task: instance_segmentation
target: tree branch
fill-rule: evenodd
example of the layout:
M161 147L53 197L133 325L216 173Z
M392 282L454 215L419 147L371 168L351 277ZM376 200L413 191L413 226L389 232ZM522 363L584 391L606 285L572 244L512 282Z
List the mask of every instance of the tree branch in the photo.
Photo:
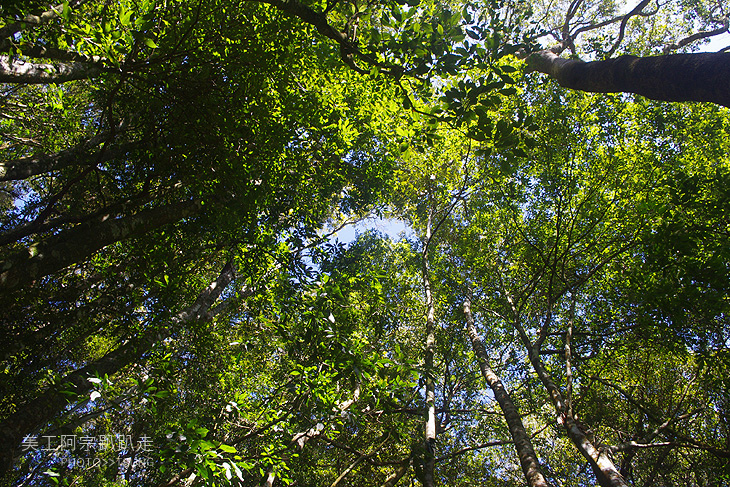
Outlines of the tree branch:
M730 18L725 18L721 27L714 30L696 33L680 40L679 42L666 45L663 50L664 55L670 52L681 48L695 41L719 35L729 31L730 23Z
M6 55L0 55L0 83L33 84L39 84L62 83L70 81L93 78L101 74L105 69L97 65L82 62L49 64L45 63L30 63L19 60Z
M191 321L206 319L206 313L228 285L235 279L235 270L231 262L227 262L224 266L219 276L201 291L193 304L176 314L164 330L150 329L137 340L125 344L100 358L66 375L59 383L76 393L77 397L86 393L93 387L88 378L107 374L111 375L138 359L160 339L160 335L169 336L173 329ZM0 424L0 474L4 474L11 466L18 446L24 436L30 434L52 419L67 406L68 400L57 385L42 392L32 400L18 408Z
M624 56L603 61L585 62L578 60L561 58L549 49L528 55L526 60L527 66L526 72L537 71L548 75L556 80L561 86L581 91L600 93L634 93L656 100L678 102L688 101L709 102L730 108L730 53L699 53L644 57Z

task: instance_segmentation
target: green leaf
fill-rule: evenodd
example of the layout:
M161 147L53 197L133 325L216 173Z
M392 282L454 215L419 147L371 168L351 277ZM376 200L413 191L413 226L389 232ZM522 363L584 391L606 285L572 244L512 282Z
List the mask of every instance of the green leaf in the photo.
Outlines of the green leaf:
M122 10L121 15L120 13L119 20L122 26L129 27L131 24L131 17L134 11L130 10Z

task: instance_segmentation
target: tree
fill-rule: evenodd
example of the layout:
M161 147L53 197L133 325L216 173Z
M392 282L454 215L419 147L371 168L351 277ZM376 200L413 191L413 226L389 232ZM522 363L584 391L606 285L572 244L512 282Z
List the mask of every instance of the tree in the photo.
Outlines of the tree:
M720 2L691 2L683 13L672 1L654 7L649 0L642 1L627 12L621 14L622 5L599 6L583 0L570 2L561 19L552 22L553 13L545 12L548 20L540 32L559 42L554 46L532 52L523 51L528 72L537 71L548 75L566 88L596 93L636 93L655 100L712 102L726 107L730 106L730 89L727 83L730 54L726 52L672 54L673 51L695 46L698 41L705 41L728 31L728 12ZM688 35L661 23L676 21L681 15L693 19L688 28L698 30ZM596 55L599 59L586 62L574 58L582 52L589 56ZM570 49L573 59L560 58L559 54ZM615 58L611 57L622 50L629 51L624 55ZM639 36L646 36L642 43L637 42ZM662 55L656 55L659 48Z
M562 124L566 116L551 117L557 124L545 123L543 135L558 137L561 143L549 142L542 149L544 155L533 154L548 164L525 164L512 169L494 188L495 200L512 201L505 208L505 217L494 216L487 204L484 216L474 213L467 219L480 237L467 236L468 242L484 239L485 245L464 244L474 258L466 267L484 272L484 285L485 312L489 323L511 322L515 334L523 346L522 356L529 361L555 407L558 423L589 463L601 485L624 485L626 469L636 458L627 455L622 469L595 446L600 434L587 428L591 418L575 409L582 401L578 387L592 390L596 376L580 379L576 373L583 370L580 348L625 350L638 340L630 334L638 328L638 317L631 312L622 315L617 301L627 301L627 295L619 293L602 319L592 315L589 309L600 303L602 298L591 298L586 302L578 296L592 293L593 284L609 278L606 289L620 287L621 271L614 281L606 267L626 268L638 265L642 257L653 254L652 249L632 250L644 232L652 233L658 215L652 213L662 208L661 181L652 181L651 158L661 158L662 162L671 166L678 164L676 152L653 149L647 152L641 146L654 147L660 134L630 132L622 134L624 128L613 127L606 138L621 147L621 156L608 152L587 126L565 128ZM627 450L665 446L682 448L681 442L660 442L651 436ZM565 106L570 99L554 97L553 104L543 98L541 110ZM600 120L601 108L584 110L582 120ZM704 160L695 153L687 159L693 166L715 160L713 155ZM663 421L654 416L658 428L653 434L665 433ZM584 336L577 323L590 324L591 331ZM629 331L627 336L614 342L606 337ZM603 372L616 361L599 359ZM588 342L574 341L577 333L587 338ZM583 190L573 186L576 181L586 185ZM584 143L590 144L590 152L579 147ZM599 322L609 326L608 330L600 331ZM597 333L595 345L587 336ZM676 392L667 394L674 398L685 397ZM593 403L598 410L606 399ZM621 191L629 191L632 197L621 196ZM705 443L707 454L714 448ZM629 265L626 258L639 260ZM500 242L495 250L493 242Z
M333 70L351 78L351 72L319 62L318 45L295 49L309 34L295 29L282 36L287 29L269 10L255 6L219 5L217 9L178 2L166 9L151 3L137 9L118 3L112 12L100 3L79 2L4 26L5 48L17 55L63 60L57 49L72 51L75 62L105 65L98 77L41 89L20 78L4 92L4 189L12 196L3 213L5 256L3 263L3 358L7 366L2 407L8 441L3 443L3 468L8 469L24 437L49 428L49 421L76 421L74 412L89 402L87 374L124 374L126 370L145 370L148 358L168 340L177 340L193 325L181 319L177 330L168 330L165 321L195 304L196 290L212 277L221 259L233 259L241 274L224 292L222 300L233 303L244 278L255 282L272 264L257 269L273 255L285 258L277 238L283 232L290 232L289 245L299 248L337 208L350 212L373 197L389 163L388 144L379 141L370 121L388 115L388 107L372 102L373 92L367 84L321 83ZM40 415L18 410L21 405L35 403L44 410ZM303 56L309 69L290 70ZM91 59L97 49L106 51L104 60ZM240 50L262 61L254 65ZM77 408L63 411L70 398ZM41 81L70 81L52 76ZM372 153L385 155L373 164Z
M385 485L419 481L426 485L701 485L728 474L727 225L728 122L721 89L711 104L668 105L622 95L600 97L521 75L523 61L562 77L564 73L716 57L692 52L692 46L726 29L724 4L707 1L639 5L627 14L621 5L578 1L564 5L499 3L247 1L101 2L86 0L51 6L37 2L3 6L0 30L0 145L1 330L0 456L8 485L113 485ZM398 217L410 226L399 240L368 231L346 246L330 239L335 230L369 214ZM68 437L84 438L85 450L60 442ZM558 60L565 50L590 61Z

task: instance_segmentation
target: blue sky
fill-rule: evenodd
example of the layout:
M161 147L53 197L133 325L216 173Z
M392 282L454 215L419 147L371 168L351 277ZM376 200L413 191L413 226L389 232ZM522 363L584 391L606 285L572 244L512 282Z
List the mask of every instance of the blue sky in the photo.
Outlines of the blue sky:
M358 235L372 229L377 230L387 235L394 240L398 240L403 232L408 233L407 225L402 220L394 219L385 219L373 217L352 225L348 225L334 235L332 239L337 238L340 242L349 243L353 241Z
M718 51L726 47L730 46L730 33L727 32L712 38L710 43L702 49L703 51L712 52Z

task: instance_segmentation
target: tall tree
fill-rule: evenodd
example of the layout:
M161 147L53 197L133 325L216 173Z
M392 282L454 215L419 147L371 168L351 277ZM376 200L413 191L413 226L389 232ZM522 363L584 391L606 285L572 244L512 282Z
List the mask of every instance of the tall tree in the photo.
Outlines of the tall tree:
M17 2L1 7L0 44L0 289L0 430L5 481L13 485L345 485L422 483L426 485L705 485L727 474L730 440L728 423L727 140L726 86L681 88L678 75L657 87L660 65L682 62L721 72L724 53L695 53L694 47L728 29L725 4L711 0L630 5L584 1L550 3L391 1L102 1L86 0L60 3ZM396 241L368 231L347 245L330 240L331 232L370 213L406 221L409 231ZM590 95L587 89L638 92L653 98L708 100L716 105L653 103L639 97ZM527 70L547 71L569 88L520 74L525 56ZM69 438L84 439L82 447L69 447Z

